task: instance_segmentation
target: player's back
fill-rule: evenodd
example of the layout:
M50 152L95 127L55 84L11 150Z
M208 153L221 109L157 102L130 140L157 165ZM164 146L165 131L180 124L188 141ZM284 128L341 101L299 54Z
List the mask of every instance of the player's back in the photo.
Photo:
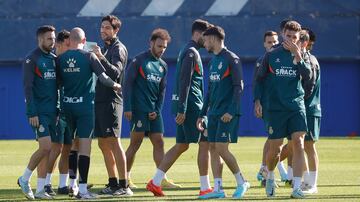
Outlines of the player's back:
M91 109L94 103L94 76L93 71L91 67L90 56L91 53L81 50L69 50L62 54L59 58L58 62L60 75L60 78L64 91L63 99L62 100L64 108L71 107L89 108Z

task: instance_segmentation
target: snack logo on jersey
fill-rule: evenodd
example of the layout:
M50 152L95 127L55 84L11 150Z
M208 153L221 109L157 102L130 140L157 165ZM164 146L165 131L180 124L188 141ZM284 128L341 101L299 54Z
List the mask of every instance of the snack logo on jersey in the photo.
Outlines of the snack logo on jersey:
M297 70L294 70L293 67L284 66L280 66L280 68L275 70L275 72L276 76L285 77L296 77L297 73Z
M48 69L48 71L44 72L44 79L56 79L56 73L54 69Z
M80 68L79 67L75 67L76 63L76 60L74 58L70 58L65 62L68 64L68 68L64 68L64 72L70 72L68 73L75 72L80 72Z
M147 74L147 80L151 82L160 83L160 82L162 78L162 77L156 74L150 73L151 74Z
M219 82L221 79L221 75L217 72L211 72L210 77L210 82Z

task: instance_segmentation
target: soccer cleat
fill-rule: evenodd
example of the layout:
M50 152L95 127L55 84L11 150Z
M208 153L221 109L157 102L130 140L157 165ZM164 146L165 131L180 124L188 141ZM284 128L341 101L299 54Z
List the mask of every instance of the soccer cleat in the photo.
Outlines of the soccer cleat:
M46 185L44 187L45 192L49 195L52 196L56 196L56 194L52 188L52 185L50 184Z
M260 181L265 180L267 176L267 172L268 173L266 169L264 168L265 167L261 168L257 174L257 180Z
M42 199L49 200L54 199L53 196L49 195L45 190L46 189L42 189L42 190L36 193L35 192L35 196L34 194L35 199L40 199L44 200Z
M220 191L215 191L199 196L198 199L208 199L221 198L225 198L226 196L225 192L222 190Z
M77 196L79 192L79 188L76 184L75 186L69 188L69 196L72 197Z
M209 189L201 191L200 189L199 196L200 196L204 195L213 191L212 187L211 189L210 187Z
M69 193L69 187L67 186L63 186L65 187L58 187L57 194L62 195L68 195Z
M318 193L318 190L316 186L312 186L308 185L306 187L302 187L301 189L303 194L314 194Z
M86 200L97 199L97 195L88 191L85 193L81 193L79 192L76 196L76 198L82 200Z
M244 182L242 185L238 185L232 197L235 198L239 199L243 197L245 193L250 187L250 183L249 182Z
M23 176L19 177L17 183L21 189L26 198L30 200L35 200L34 195L31 189L30 185L28 181L23 181L22 177Z
M265 188L267 197L274 197L275 195L275 191L276 187L275 185L275 181L271 179L267 179L269 180L266 180L266 186Z
M136 189L137 187L133 182L130 177L129 179L128 177L128 184L131 189Z
M119 187L112 187L107 184L106 184L104 189L100 190L101 191L97 194L102 195L113 195L114 193L118 188Z
M132 190L128 187L126 188L120 188L113 193L113 196L118 196L120 197L125 196L123 197L128 196L132 196L133 194Z
M305 196L301 189L299 188L295 190L294 189L291 195L291 198L300 199L305 198Z
M161 187L166 188L181 188L181 185L180 184L176 184L171 180L166 179L164 178L161 182Z
M153 180L150 180L147 185L146 188L146 189L154 194L154 196L156 196L161 197L166 195L163 192L161 187L160 186L156 186L153 182Z

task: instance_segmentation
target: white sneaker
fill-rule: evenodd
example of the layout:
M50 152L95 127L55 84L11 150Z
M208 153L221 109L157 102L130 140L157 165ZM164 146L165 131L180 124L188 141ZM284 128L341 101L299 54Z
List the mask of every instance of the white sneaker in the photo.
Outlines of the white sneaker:
M30 185L28 181L24 181L22 177L19 177L17 183L21 189L27 199L31 200L35 200L34 195L31 189Z
M79 192L76 196L77 199L84 200L88 200L97 199L97 194L92 193L88 191L85 193L81 193Z
M79 191L79 187L76 185L72 186L74 187L70 187L69 191L69 195L70 197L74 197L75 196L76 197L78 195Z
M318 193L318 191L317 186L309 186L309 185L304 189L302 189L302 192L305 194L314 194Z
M35 196L34 194L35 199L45 199L47 200L54 199L53 197L48 194L45 190L46 189L42 189L41 191L35 193Z
M295 190L294 189L291 195L291 198L300 199L305 198L305 196L301 189L299 188Z

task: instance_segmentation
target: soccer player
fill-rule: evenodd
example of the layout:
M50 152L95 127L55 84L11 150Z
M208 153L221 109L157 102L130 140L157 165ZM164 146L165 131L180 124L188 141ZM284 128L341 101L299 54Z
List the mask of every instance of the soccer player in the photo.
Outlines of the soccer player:
M250 185L244 178L241 173L236 159L229 149L229 143L237 143L238 134L240 111L240 98L244 88L242 67L239 57L224 46L225 32L221 27L216 26L210 28L204 32L204 46L208 51L213 53L214 55L209 64L209 89L206 95L203 108L197 121L197 126L199 130L203 130L202 124L206 115L208 118L208 140L210 144L210 149L215 153L219 154L234 175L237 184L237 188L233 194L233 198L242 198ZM213 161L215 158L211 157L215 185L213 191L198 197L201 199L218 198L225 198L225 193L222 187L222 173L220 167L215 167Z
M98 81L96 86L95 103L95 128L94 133L95 137L98 137L98 144L103 154L109 178L108 179L108 184L105 188L101 190L99 194L114 195L118 196L129 195L133 195L133 193L128 186L126 176L126 160L125 153L121 145L120 139L123 109L123 95L121 91L117 92L105 86ZM101 37L104 42L104 46L102 51L99 46L95 46L93 50L101 62L110 78L121 84L123 83L124 74L128 56L128 53L126 48L120 41L117 36L121 26L121 22L115 15L108 15L104 17L103 16L100 31Z
M313 77L314 83L310 83L310 85L314 85L312 89L313 90L311 94L305 97L306 117L307 117L308 131L307 135L305 137L305 151L307 155L309 171L304 173L304 183L303 192L306 194L313 194L318 192L317 187L317 181L319 161L317 152L315 144L319 139L320 131L321 111L320 94L321 81L320 80L320 66L315 56L311 54L312 47L315 42L315 35L313 31L309 29L305 29L309 35L309 42L306 47L307 50L306 53L308 55L313 73Z
M127 68L125 76L124 97L124 115L127 120L130 121L131 127L130 144L126 151L127 166L128 178L130 187L137 188L130 182L130 171L134 162L135 156L146 134L148 136L153 146L153 157L157 168L164 157L163 125L163 121L161 113L165 92L166 83L167 65L161 58L167 47L167 46L171 39L167 30L161 29L160 28L153 31L150 38L150 48L149 50L138 55L134 58ZM170 184L171 186L175 186L175 184ZM169 186L169 182L167 182L167 186Z
M22 176L18 178L17 182L22 191L29 200L38 199L52 199L52 196L48 195L44 189L46 173L46 167L40 168L40 162L43 161L43 165L46 166L51 147L51 140L50 136L55 136L56 130L57 102L57 87L56 82L55 55L51 52L55 44L55 28L49 25L45 25L38 28L36 34L38 43L38 47L27 55L23 63L23 82L25 95L26 109L26 114L30 124L36 135L39 147L32 155L26 168ZM37 190L34 196L29 183L33 172L38 166L38 177Z
M64 115L61 111L61 105L60 107L60 112L58 120L56 127L56 135L51 137L52 144L51 145L51 149L47 166L47 173L45 183L45 190L49 195L54 196L56 195L52 188L51 182L52 174L55 168L57 158L61 154L60 160L58 164L59 172L60 174L59 179L58 194L68 194L67 180L68 176L68 159L71 147L72 141L72 137L71 137L69 129L66 124ZM58 57L60 55L69 49L69 44L70 44L69 40L70 32L66 30L62 30L57 34L55 46L55 52ZM60 100L62 97L62 93L60 90Z
M266 187L266 193L269 198L275 196L275 192L274 169L278 162L283 141L283 138L291 134L293 154L293 159L292 163L294 171L293 186L293 191L290 197L297 198L305 197L301 190L301 181L304 163L304 139L307 129L304 99L304 91L301 85L301 80L306 81L310 80L311 76L311 70L308 64L304 62L300 48L295 44L298 42L301 29L300 23L294 21L290 21L286 23L284 30L284 41L281 46L265 54L262 64L258 70L256 80L264 84L268 85L268 106L269 124L268 128L270 149L267 155L267 165L269 172L267 176ZM265 84L264 81L268 76L269 81Z
M255 79L256 73L261 64L263 57L261 57L256 61L256 65L254 71L254 81L253 79L254 87L254 110L255 116L263 119L266 129L268 124L267 117L267 99L268 99L266 94L267 90L263 88L265 86L257 85ZM267 174L266 159L266 155L269 148L269 142L267 139L263 148L262 163L259 171L257 175L258 181L262 181L261 185L265 186L266 178ZM279 43L278 38L278 34L274 31L268 31L264 33L264 47L267 52L271 51L273 47ZM279 162L277 166L281 177L281 180L284 181L287 179L287 174L284 167L282 162ZM263 116L258 116L261 114Z
M95 94L94 89L94 80L93 73L95 73L99 80L107 87L111 87L115 90L120 90L121 85L115 82L104 73L106 71L94 53L90 53L82 50L86 41L85 34L81 28L76 27L71 30L70 35L70 49L61 55L59 57L57 61L58 71L58 75L60 83L63 88L63 95L62 104L64 111L66 121L70 128L72 134L76 129L76 133L79 138L79 149L78 166L80 178L79 179L79 194L74 193L78 199L93 199L97 196L87 191L87 181L90 162L91 142L93 134L94 120L94 98Z
M192 35L191 39L180 52L177 61L175 85L172 96L172 112L176 116L175 120L177 124L176 143L165 155L156 171L155 175L146 187L149 191L153 192L155 196L164 196L161 186L160 186L165 174L180 156L180 155L188 149L190 143L199 143L198 160L198 165L200 176L200 195L202 195L212 191L209 180L208 172L209 158L209 145L205 136L196 127L196 122L202 108L204 91L203 76L203 67L200 55L198 50L203 47L203 38L202 33L210 27L210 24L206 21L198 19L192 23Z

